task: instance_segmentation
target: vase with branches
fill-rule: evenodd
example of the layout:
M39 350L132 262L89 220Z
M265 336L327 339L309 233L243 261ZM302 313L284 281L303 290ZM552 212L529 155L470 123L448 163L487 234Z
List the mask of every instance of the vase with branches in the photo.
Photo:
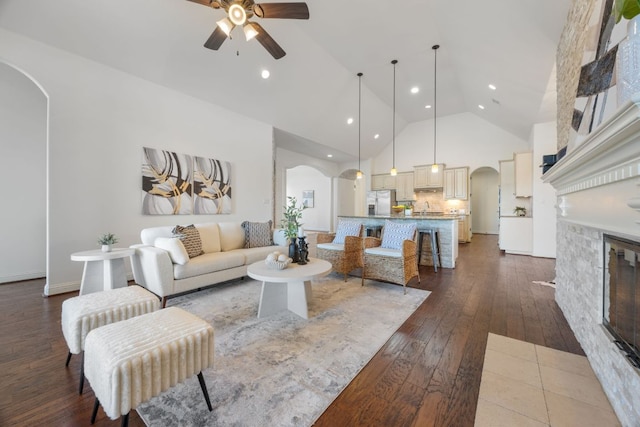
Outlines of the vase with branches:
M301 225L302 213L307 207L303 205L298 205L297 199L292 196L288 196L288 204L284 206L283 218L281 222L281 226L284 231L284 235L290 240L289 249L289 257L293 259L293 263L298 261L298 249L296 243L296 238L298 235L298 230Z

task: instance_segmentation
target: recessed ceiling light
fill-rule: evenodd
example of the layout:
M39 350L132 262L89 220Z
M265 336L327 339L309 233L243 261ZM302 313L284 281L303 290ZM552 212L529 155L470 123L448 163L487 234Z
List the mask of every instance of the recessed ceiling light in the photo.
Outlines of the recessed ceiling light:
M270 77L270 73L269 70L265 69L264 68L261 72L261 77L264 79L268 79Z
M428 109L429 109L433 107L430 105L425 105L425 108Z
M412 87L410 91L411 91L412 94L415 94L419 92L421 90L417 87Z
M347 120L347 124L351 125L353 123L354 119L352 118L348 118Z
M491 84L488 85L489 89L494 90L496 90L497 89L495 85Z
M483 110L486 108L484 106L480 104L479 106L478 104L478 108Z
M332 154L328 154L327 156L328 158L332 158L334 156Z
M377 139L381 136L379 134L375 134L374 137L374 139Z

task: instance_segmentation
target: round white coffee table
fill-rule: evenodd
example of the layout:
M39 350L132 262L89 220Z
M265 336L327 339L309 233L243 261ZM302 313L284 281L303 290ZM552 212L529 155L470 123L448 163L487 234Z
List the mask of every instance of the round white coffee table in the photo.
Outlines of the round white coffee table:
M293 263L283 270L270 269L263 260L252 264L247 269L248 276L256 280L262 281L262 287L258 313L258 319L287 309L308 320L308 301L311 297L311 280L328 274L332 270L332 266L329 262L311 257L309 262L305 266Z
M120 249L114 249L110 252L104 252L100 250L93 250L78 252L71 254L71 261L84 261L85 263L81 282L80 295L127 286L124 258L132 256L136 250L129 248L122 248Z

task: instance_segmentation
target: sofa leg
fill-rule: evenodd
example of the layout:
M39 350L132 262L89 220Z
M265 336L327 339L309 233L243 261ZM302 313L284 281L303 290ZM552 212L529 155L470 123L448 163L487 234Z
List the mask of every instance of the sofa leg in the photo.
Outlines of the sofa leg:
M128 413L122 416L121 424L121 427L128 427L129 415L129 413Z
M206 386L205 381L203 377L202 372L199 372L197 376L206 402L209 410L210 412L212 411L212 407L209 396Z
M83 392L84 378L84 351L82 352L81 361L80 379L79 388L79 392L80 396Z
M98 398L95 398L94 405L91 417L91 423L92 425L96 422L95 421L97 414L98 409L100 404Z
M161 302L161 308L166 308L167 299L166 295L165 297L162 297Z

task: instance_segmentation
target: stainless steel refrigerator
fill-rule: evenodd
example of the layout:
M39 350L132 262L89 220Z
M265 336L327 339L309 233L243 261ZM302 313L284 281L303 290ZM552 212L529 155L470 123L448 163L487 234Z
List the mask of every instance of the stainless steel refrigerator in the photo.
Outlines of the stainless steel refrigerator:
M371 191L367 192L367 199L368 215L391 215L392 211L391 207L396 205L396 190L378 190L376 191Z

